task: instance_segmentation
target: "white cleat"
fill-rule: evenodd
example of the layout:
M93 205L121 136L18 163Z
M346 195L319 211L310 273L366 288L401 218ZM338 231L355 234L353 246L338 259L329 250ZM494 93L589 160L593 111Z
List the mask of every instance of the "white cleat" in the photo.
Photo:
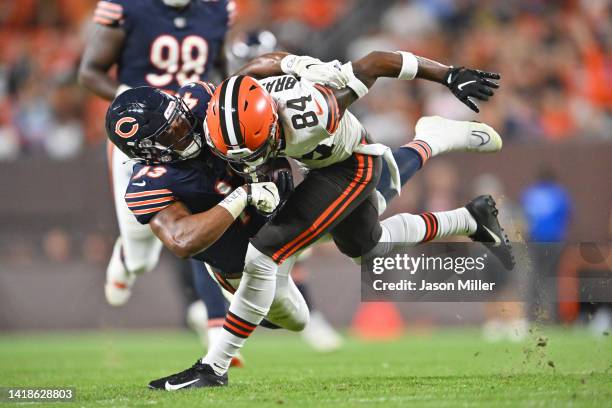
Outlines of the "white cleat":
M312 311L310 315L310 320L302 332L302 337L314 350L321 352L332 352L337 350L343 346L343 339L327 321L321 313L317 311Z
M417 122L415 129L415 140L420 140L426 142L431 148L432 152L432 156L443 153L455 151L475 152L484 153L492 153L500 151L503 144L500 135L490 126L484 123L469 121L459 121L443 118L439 116L421 117Z
M114 246L113 252L106 272L105 295L107 302L113 306L122 306L128 301L131 295L131 289L136 279L136 275L127 270L122 259L121 238L118 238Z

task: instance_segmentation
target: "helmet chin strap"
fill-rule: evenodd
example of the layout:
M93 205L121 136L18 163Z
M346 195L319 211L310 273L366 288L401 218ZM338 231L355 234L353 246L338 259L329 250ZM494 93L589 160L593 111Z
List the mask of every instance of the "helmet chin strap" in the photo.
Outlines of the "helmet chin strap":
M166 6L174 7L178 8L186 6L192 0L163 0L164 4L168 5Z

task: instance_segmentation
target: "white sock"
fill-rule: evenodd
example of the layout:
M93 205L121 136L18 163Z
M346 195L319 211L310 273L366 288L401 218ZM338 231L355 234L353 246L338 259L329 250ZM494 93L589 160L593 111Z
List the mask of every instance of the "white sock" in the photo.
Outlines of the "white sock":
M476 231L477 225L475 221L466 208L463 207L456 210L415 215L406 213L397 214L382 221L383 233L380 240L381 243L402 243L415 244L439 238L456 235L462 235L467 236L472 234Z
M211 327L209 326L207 330L208 340L208 348L211 348L213 344L217 341L223 331L223 327L221 326L217 326Z
M416 244L422 241L426 233L426 225L424 221L420 216L406 213L401 213L385 219L381 223L383 233L379 242L404 243Z
M465 207L462 207L455 210L422 214L431 214L437 222L437 232L431 239L443 238L443 237L460 235L461 236L468 236L474 234L477 228L477 223Z
M229 368L231 361L263 318L267 315L275 295L276 277L278 266L272 259L249 244L245 260L245 268L240 285L233 298L221 332L202 360L203 364L209 364L218 375L223 375Z

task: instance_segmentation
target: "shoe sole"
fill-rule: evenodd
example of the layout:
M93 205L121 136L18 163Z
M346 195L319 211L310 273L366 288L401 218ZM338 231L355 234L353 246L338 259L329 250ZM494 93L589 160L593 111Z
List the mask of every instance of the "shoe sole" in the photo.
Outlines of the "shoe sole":
M468 147L467 151L483 153L495 153L501 150L503 146L503 142L501 136L490 126L484 123L478 122L471 122L470 131L472 137L476 137L482 140L483 142L480 146L474 147Z

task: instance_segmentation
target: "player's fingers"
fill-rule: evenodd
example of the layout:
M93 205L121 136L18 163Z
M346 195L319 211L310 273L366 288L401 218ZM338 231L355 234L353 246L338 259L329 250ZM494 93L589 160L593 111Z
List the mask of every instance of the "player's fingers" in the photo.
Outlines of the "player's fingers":
M478 92L474 94L473 97L483 101L487 101L489 100L489 96L481 93L479 92Z
M289 192L290 188L290 177L289 173L283 170L279 173L282 183L282 192L285 194ZM280 190L279 193L280 195Z
M498 87L499 89L499 84L496 83L496 82L488 80L489 79L484 79L483 78L482 83L491 88L497 89Z
M330 80L330 84L337 89L341 89L345 87L346 86L346 82L339 78L333 78Z
M479 113L479 109L477 105L475 104L471 98L472 97L467 97L464 101L464 102L469 108L477 113Z
M478 92L486 96L492 96L494 95L494 91L490 88L484 86L480 86L482 87L479 87Z
M501 75L498 73L491 72L478 70L478 75L483 78L486 78L498 80L501 79Z
M340 70L342 65L339 60L336 59L329 62L330 65L339 70Z
M334 81L338 88L340 89L346 87L349 81L349 79L347 75L339 70L337 70L334 74Z

